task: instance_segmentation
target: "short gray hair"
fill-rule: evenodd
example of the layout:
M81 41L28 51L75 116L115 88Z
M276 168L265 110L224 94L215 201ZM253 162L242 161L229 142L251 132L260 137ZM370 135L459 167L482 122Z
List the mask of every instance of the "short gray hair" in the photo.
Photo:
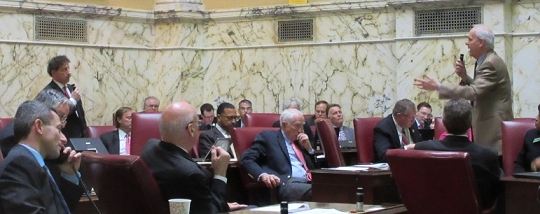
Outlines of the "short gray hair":
M298 115L303 116L302 112L296 109L286 109L281 113L280 118L280 125L283 123L287 123L287 124L291 123L294 119L294 117Z
M405 114L410 109L415 109L415 105L411 100L407 99L404 99L397 101L393 109L392 113L395 117L398 113Z
M291 105L295 104L297 105L299 109L301 109L301 105L297 99L293 98L288 98L290 99L285 100L283 107L283 111L284 110L288 109Z
M154 99L158 101L158 105L160 105L160 101L157 97L153 96L149 96L145 98L143 104L143 109L146 108L147 104L147 100L152 99Z
M65 103L69 103L70 109L74 109L75 106L74 106L64 94L54 89L46 89L41 91L40 91L34 99L34 100L39 101L48 105L54 108L56 108L61 105Z
M493 50L494 48L494 34L490 29L483 25L477 25L473 26L476 27L476 36L477 38L482 40L485 41L487 49L489 50Z
M17 142L28 137L28 136L36 119L40 119L45 125L49 125L53 117L52 112L57 112L53 107L49 105L36 100L24 101L20 106L19 106L15 115L14 122L14 135Z
M194 117L197 116L195 112L190 112L182 116L179 116L173 120L169 120L168 122L164 122L162 116L163 118L163 114L161 115L160 120L159 128L162 136L167 136L174 139L174 141L181 139L186 136L187 133L186 128L193 120Z

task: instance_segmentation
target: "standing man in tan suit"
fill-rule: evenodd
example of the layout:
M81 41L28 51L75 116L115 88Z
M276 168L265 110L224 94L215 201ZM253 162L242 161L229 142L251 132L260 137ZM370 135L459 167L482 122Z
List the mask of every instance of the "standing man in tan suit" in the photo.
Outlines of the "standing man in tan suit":
M441 84L436 80L426 75L422 78L415 78L415 85L422 89L429 90L437 90L441 99L454 99L463 98L471 101L474 108L472 125L474 142L483 145L493 148L501 155L501 121L513 120L511 85L511 81L505 63L497 54L494 50L494 34L489 28L483 25L477 25L469 31L467 45L471 56L477 59L473 78L468 76L462 60L458 60L455 65L455 71L462 79L460 85L454 86L453 85Z

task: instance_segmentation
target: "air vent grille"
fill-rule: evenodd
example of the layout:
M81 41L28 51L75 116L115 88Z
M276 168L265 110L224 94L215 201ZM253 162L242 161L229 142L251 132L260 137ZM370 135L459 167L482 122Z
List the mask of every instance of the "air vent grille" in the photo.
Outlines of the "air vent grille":
M87 21L83 20L78 20L58 18L47 17L43 17L35 16L35 40L61 41L76 42L88 42L87 35Z
M301 19L303 20L298 20L278 21L278 42L283 42L306 41L313 41L313 19Z
M417 36L428 34L446 34L467 32L475 25L481 23L482 17L482 12L481 7L469 7L467 8L439 9L432 10L418 11L415 12L415 27Z

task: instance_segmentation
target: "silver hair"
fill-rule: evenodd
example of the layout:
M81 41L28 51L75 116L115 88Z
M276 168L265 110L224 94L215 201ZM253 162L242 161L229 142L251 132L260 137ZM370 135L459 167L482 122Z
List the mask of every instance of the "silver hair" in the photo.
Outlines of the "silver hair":
M473 26L476 28L476 36L477 38L482 40L485 41L487 49L489 50L493 50L494 48L494 34L490 29L483 25L477 25Z
M34 100L39 101L43 103L53 107L54 108L56 108L61 105L65 103L68 103L70 110L75 108L75 104L74 106L65 95L57 90L53 89L46 89L39 92L34 99Z
M297 99L293 98L288 98L290 99L285 100L283 107L283 111L284 110L288 109L291 105L295 104L297 105L299 109L301 109L301 105Z
M302 116L303 116L302 112L296 109L286 109L281 113L280 118L280 124L285 123L289 124L290 123L294 121L294 117L299 115Z
M193 112L190 112L180 117L175 118L175 120L171 120L166 123L163 120L163 114L161 115L160 120L159 128L162 136L167 136L171 138L175 141L181 139L187 135L187 131L186 128L194 119L197 115Z
M160 105L160 101L157 97L153 96L149 96L145 98L143 104L143 109L146 108L147 104L147 100L152 99L154 99L158 101L158 105Z

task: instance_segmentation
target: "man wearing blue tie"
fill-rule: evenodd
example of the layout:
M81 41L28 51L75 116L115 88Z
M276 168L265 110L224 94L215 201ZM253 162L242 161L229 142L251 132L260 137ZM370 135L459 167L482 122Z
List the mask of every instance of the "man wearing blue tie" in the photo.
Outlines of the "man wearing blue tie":
M44 159L56 159L60 156L60 152L63 147L61 139L66 137L61 133L62 123L55 109L50 106L38 101L25 101L17 110L14 121L14 128L15 138L19 140L19 144L12 148L8 156L0 165L0 213L71 213L54 179L45 164ZM70 149L64 151L68 162L75 164L80 164L81 155Z

